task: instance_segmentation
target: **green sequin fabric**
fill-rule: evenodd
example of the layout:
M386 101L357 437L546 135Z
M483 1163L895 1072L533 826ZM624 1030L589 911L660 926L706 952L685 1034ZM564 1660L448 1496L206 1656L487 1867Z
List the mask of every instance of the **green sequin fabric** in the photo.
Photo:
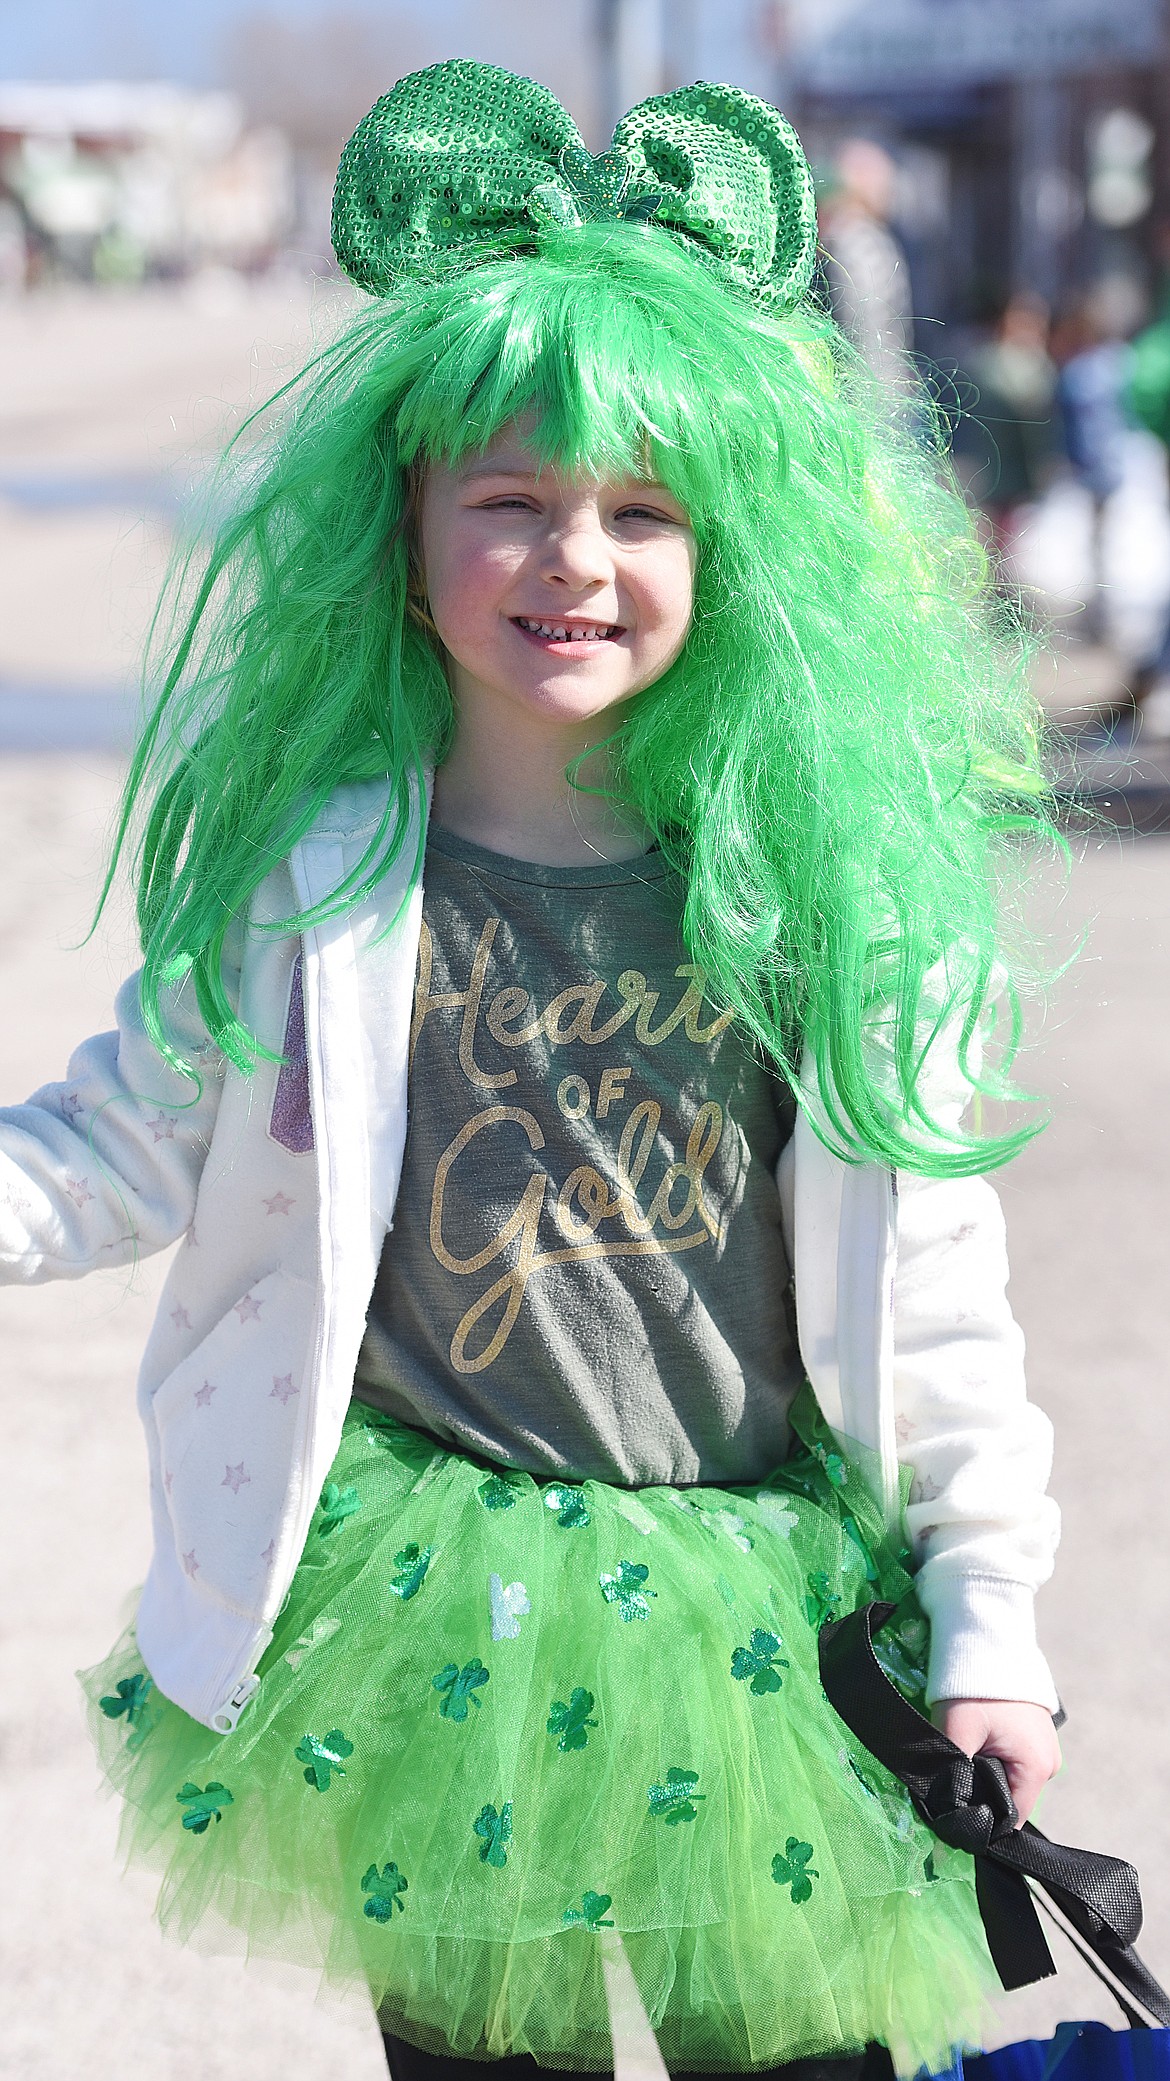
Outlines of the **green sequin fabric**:
M333 204L333 243L340 266L363 289L382 296L403 276L426 276L451 265L466 266L540 243L541 234L595 222L654 223L739 289L782 310L797 303L809 286L817 247L813 178L794 129L769 103L730 86L699 83L642 101L621 119L607 152L591 157L567 111L546 87L496 67L455 59L406 76L375 104L350 138L341 157Z
M494 1471L354 1404L296 1576L260 1669L260 1690L232 1733L217 1738L152 1689L132 1634L85 1680L95 1743L124 1804L124 1843L133 1859L161 1871L160 1918L173 1933L217 1946L232 1931L247 1949L313 1965L408 2042L471 2059L527 2050L545 2067L590 2071L613 2064L600 1946L620 1939L671 2070L746 2070L884 2041L902 2074L946 2068L953 2044L978 2041L984 1990L996 1985L978 1917L971 1860L939 1843L918 1823L904 1791L837 1721L820 1688L816 1633L823 1616L884 1595L898 1606L876 1647L895 1684L920 1700L928 1629L864 1478L831 1438L807 1389L791 1411L796 1449L769 1482L731 1489L618 1488Z

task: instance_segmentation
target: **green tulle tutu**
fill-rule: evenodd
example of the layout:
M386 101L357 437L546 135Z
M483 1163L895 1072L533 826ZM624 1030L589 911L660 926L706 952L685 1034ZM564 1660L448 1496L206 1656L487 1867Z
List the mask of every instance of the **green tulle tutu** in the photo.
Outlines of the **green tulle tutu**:
M882 1595L900 1607L880 1638L887 1668L909 1695L920 1695L927 1628L861 1475L840 1456L807 1391L794 1412L795 1454L764 1486L680 1490L542 1481L477 1463L354 1404L283 1614L260 1668L262 1688L233 1733L217 1737L160 1696L138 1659L132 1631L84 1681L103 1767L123 1798L127 1853L162 1871L159 1919L177 1935L316 1965L333 1982L369 1990L384 2027L424 2048L479 2059L528 2050L544 2065L589 2071L613 2063L602 1955L619 1937L668 2066L688 2070L742 2069L885 2042L901 2074L948 2065L953 2046L977 2044L994 1975L976 1909L972 1864L920 1826L901 1787L845 1732L817 1679L817 1629L826 1617Z

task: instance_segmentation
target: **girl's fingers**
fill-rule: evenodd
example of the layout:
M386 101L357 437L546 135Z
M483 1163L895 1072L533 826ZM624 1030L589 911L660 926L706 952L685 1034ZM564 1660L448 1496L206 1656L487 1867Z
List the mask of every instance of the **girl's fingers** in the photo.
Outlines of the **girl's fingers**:
M967 1699L943 1701L934 1709L934 1720L954 1743L970 1755L988 1754L1002 1761L1020 1822L1029 1818L1043 1787L1061 1766L1061 1751L1052 1719L1046 1708L1027 1702Z
M1020 1824L1029 1819L1040 1793L1050 1774L1031 1763L1024 1763L1004 1758L1004 1764L1012 1796Z

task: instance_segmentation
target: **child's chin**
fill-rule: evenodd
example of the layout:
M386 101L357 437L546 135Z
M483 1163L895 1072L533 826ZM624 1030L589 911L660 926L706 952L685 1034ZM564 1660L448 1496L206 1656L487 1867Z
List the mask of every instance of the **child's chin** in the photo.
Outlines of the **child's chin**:
M582 674L553 674L535 679L521 695L525 705L545 719L580 720L607 712L632 698L632 691L626 682L601 684L597 678Z

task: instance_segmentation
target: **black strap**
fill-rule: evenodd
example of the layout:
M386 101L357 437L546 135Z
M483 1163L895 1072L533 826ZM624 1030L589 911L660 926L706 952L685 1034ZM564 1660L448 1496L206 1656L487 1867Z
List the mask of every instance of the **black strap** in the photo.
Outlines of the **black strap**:
M943 1841L974 1855L977 1896L991 1955L1004 1987L1012 1990L1055 1972L1028 1883L1042 1887L1105 1968L1159 2023L1170 2026L1170 1998L1132 1949L1143 1922L1137 1872L1122 1860L1053 1843L1029 1822L1020 1826L1003 1764L991 1756L969 1757L909 1704L882 1671L873 1652L872 1635L895 1611L893 1603L875 1603L820 1628L820 1674L827 1698L842 1720L881 1764L904 1783L918 1814Z
M1100 1960L1076 1934L1051 1900L1039 1888L1031 1887L1032 1896L1036 1906L1046 1914L1090 1971L1108 1991L1123 2013L1130 2028L1139 2029L1149 2028L1148 2019L1140 2014L1131 2004Z

